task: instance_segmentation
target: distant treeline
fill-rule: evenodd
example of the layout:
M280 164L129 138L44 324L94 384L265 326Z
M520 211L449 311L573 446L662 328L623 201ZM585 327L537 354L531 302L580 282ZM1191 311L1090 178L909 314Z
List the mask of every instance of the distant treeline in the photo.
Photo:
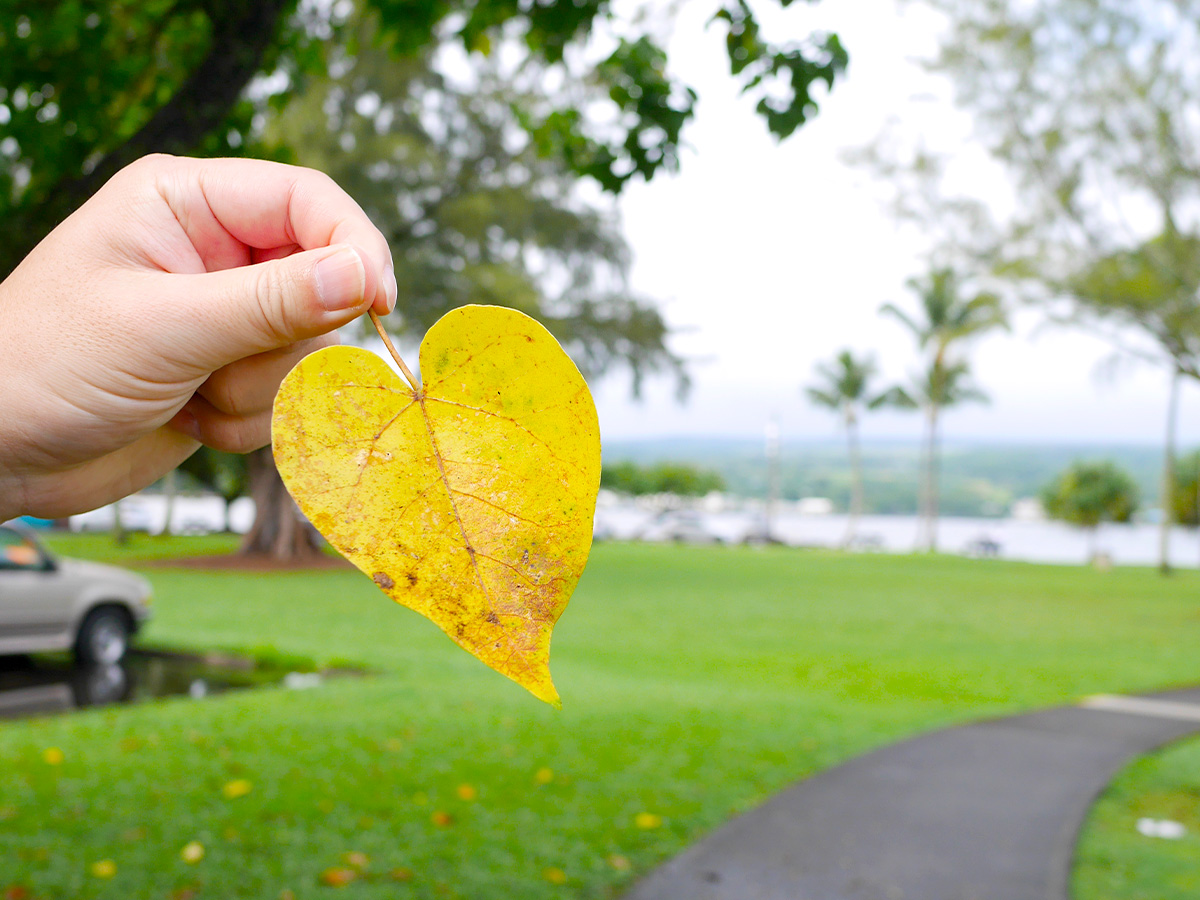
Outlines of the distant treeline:
M1126 470L1138 486L1144 508L1156 505L1160 487L1161 451L1153 447L1096 445L1001 446L950 444L943 451L940 477L942 514L956 516L1004 516L1016 499L1039 497L1044 487L1073 462L1080 459L1107 459ZM755 441L680 439L667 441L611 443L606 449L606 467L615 468L628 463L652 469L663 460L720 474L729 493L747 497L764 497L767 490L767 468L762 445ZM786 500L817 496L830 498L840 511L849 508L850 476L844 447L837 443L807 445L783 445L780 462L780 495ZM919 449L915 443L865 445L863 452L865 508L869 514L914 514L917 509L918 459Z
M682 463L666 462L642 465L628 460L610 465L606 464L602 471L601 486L617 492L632 495L642 495L668 493L680 496L702 496L713 491L723 491L725 487L724 479L717 472Z

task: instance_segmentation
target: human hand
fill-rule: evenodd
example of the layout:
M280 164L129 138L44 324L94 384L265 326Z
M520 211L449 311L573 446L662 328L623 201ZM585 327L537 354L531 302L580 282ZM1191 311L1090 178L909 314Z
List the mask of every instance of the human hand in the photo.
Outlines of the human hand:
M353 200L321 172L262 161L235 159L201 160L152 155L125 168L37 246L0 286L4 334L0 350L0 521L23 513L55 518L104 505L152 483L192 454L201 442L222 450L246 452L269 443L270 406L281 379L303 355L337 340L329 333L371 309L390 313L398 293L386 241Z

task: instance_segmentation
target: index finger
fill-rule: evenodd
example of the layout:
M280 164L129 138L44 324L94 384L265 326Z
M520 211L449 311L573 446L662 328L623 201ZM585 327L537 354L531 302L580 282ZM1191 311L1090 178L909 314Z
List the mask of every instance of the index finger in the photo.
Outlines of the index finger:
M355 201L328 176L316 170L263 160L245 159L199 159L160 157L155 164L165 167L157 181L165 199L197 250L203 255L208 245L218 258L241 256L245 247L266 250L294 244L305 251L343 242L355 246L363 257L367 278L366 293L377 313L386 314L393 308L397 293L391 253L385 238Z

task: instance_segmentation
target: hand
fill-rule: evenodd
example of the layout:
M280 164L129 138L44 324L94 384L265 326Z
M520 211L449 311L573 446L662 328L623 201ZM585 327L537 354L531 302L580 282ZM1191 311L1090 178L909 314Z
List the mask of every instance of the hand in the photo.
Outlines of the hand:
M225 451L248 452L269 442L270 408L280 381L301 356L337 340L329 333L372 308L381 315L391 311L398 293L387 243L356 203L327 177L315 171L256 160L198 160L153 155L126 167L34 249L0 286L0 521L20 514L59 517L104 505L150 484L182 462L203 443Z

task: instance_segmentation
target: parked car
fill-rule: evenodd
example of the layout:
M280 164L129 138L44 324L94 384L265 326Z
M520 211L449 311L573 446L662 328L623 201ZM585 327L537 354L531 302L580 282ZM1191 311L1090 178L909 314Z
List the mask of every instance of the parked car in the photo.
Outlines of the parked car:
M724 543L723 537L712 531L701 513L693 510L670 510L662 513L646 526L640 534L640 539L645 541L702 544Z
M111 665L123 659L131 639L150 615L151 587L143 577L119 568L92 562L57 557L49 553L28 531L4 524L0 528L0 655L71 649L80 663Z

